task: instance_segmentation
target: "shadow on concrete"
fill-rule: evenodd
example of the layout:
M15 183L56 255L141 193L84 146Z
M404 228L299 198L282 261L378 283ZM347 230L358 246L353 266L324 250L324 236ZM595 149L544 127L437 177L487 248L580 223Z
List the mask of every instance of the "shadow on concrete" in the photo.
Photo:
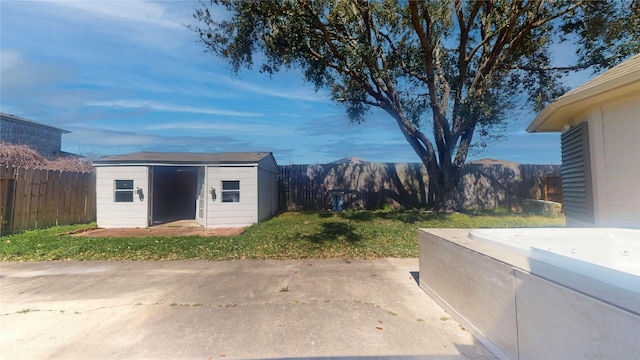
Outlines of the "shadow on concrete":
M410 272L410 274L413 278L417 285L420 286L419 280L420 274L419 276L419 271L414 271Z

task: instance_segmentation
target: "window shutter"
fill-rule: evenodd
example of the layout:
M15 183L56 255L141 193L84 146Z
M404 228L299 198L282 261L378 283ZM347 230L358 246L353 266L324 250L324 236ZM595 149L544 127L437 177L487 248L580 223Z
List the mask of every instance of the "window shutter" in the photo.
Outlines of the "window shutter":
M568 217L590 223L594 223L594 216L590 162L588 128L587 123L584 122L561 134L562 170L561 169L562 178L563 202L564 213Z

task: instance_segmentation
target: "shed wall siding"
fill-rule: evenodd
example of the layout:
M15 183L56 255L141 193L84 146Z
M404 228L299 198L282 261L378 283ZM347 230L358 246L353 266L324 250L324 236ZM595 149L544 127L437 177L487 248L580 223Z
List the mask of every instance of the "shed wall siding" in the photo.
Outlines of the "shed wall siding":
M262 221L267 219L276 213L278 209L278 173L275 173L269 170L259 168L258 171L258 221Z
M257 166L212 166L207 168L207 189L215 188L216 194L216 198L214 202L211 196L208 196L207 227L242 227L251 225L258 221L257 212L258 195L257 170ZM222 203L222 181L233 181L240 180L240 202L236 203Z
M115 166L113 167L96 167L96 203L97 211L96 215L98 227L106 228L125 228L148 227L148 167L144 166ZM133 203L116 203L114 200L114 180L134 180L134 188L141 187L144 195L143 201L135 193Z
M638 158L640 151L640 142L638 138L640 131L640 103L637 98L635 101L628 102L611 107L602 109L603 136L601 140L604 156L604 183L599 191L604 192L606 201L603 211L606 216L604 225L618 227L627 227L640 228L640 188L637 183L640 178L640 162Z
M259 161L259 167L260 169L279 174L279 168L272 154L270 154Z

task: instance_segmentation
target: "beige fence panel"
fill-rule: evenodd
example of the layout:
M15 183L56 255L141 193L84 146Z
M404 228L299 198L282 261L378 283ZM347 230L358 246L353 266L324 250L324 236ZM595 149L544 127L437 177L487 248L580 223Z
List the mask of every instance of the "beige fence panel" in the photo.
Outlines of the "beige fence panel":
M378 209L385 206L422 207L428 205L428 179L425 167L421 164L413 163L363 163L351 164L295 165L281 166L280 183L281 208L289 210L315 210L331 208L331 190L339 190L343 192L344 208ZM561 167L554 165L483 164L470 164L464 168L456 199L462 209L485 209L506 208L512 210L521 210L525 199L544 199L549 191L545 191L545 176L558 176Z
M555 165L490 164L490 165L478 164L465 165L460 185L458 186L457 199L462 209L487 209L504 208L517 211L521 211L525 199L545 199L545 177L550 174L559 175L560 167Z

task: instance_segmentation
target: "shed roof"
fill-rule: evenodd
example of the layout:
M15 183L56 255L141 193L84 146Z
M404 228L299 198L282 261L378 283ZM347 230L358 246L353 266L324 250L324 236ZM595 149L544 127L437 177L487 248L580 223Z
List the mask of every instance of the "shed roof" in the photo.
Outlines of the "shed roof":
M527 128L527 132L544 132L561 131L563 126L570 120L570 117L585 109L585 104L592 104L598 102L608 101L630 93L640 91L640 54L637 54L626 61L606 71L600 75L573 89L560 97L541 111Z
M44 128L56 131L62 133L70 133L70 131L47 125L33 121L23 118L10 114L4 113L0 113L0 119L4 121L9 121L26 125L37 127Z
M141 163L156 164L160 163L175 164L241 164L256 163L268 156L272 156L271 152L232 152L210 153L169 152L137 152L133 153L110 156L106 156L94 161L95 165L108 164L120 164Z

